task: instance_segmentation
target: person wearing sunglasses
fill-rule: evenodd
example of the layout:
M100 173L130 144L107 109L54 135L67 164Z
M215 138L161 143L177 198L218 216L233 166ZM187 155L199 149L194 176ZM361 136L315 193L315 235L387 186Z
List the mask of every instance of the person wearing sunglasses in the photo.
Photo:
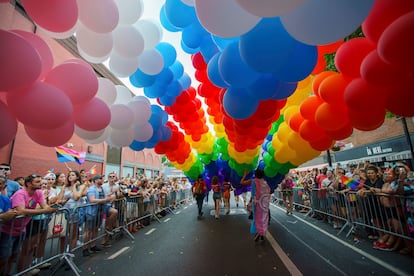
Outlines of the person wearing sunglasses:
M20 185L17 182L10 179L8 179L10 174L11 174L11 168L10 164L5 163L1 163L0 166L0 176L4 176L6 178L7 190L7 196L10 198L14 193L20 189Z

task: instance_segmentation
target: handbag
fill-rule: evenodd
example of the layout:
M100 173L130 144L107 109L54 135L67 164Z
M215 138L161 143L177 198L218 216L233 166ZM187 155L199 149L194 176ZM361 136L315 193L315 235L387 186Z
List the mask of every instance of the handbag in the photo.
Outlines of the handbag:
M55 237L63 237L66 235L67 221L65 216L64 213L57 213L59 214L54 214L51 220L48 225L48 228L47 239Z

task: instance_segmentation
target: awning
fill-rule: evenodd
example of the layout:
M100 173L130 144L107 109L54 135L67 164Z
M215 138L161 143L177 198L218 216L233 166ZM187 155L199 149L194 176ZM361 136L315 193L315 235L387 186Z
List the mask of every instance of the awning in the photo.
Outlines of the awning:
M412 158L410 149L402 152L393 153L386 157L386 160L389 161L395 161L407 159L411 159Z
M325 163L321 164L314 165L303 167L298 167L293 170L299 171L303 171L312 170L313 168L322 169L324 167L328 167L328 163Z
M366 156L361 158L349 160L339 161L338 163L342 164L341 165L341 166L346 165L364 163L362 162L368 161L372 163L381 162L385 160L388 160L387 157L393 155L393 153L386 153L382 154L374 155L370 156Z

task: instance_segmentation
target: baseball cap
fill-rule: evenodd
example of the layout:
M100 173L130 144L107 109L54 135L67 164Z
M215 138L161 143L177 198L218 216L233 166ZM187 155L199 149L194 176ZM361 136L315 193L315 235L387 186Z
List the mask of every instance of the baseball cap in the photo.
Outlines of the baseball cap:
M98 174L96 175L92 178L92 181L96 181L96 180L104 178L101 176L103 175Z

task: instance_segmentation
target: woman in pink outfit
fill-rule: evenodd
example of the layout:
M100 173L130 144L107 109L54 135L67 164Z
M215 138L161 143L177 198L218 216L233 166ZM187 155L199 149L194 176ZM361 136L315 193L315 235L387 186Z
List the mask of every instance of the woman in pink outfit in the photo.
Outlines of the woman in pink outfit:
M241 179L240 184L245 185L252 185L251 191L251 195L253 199L253 203L252 208L254 220L253 220L251 225L250 232L255 235L254 241L263 240L268 228L269 216L270 192L270 188L266 181L263 179L264 175L264 171L260 169L256 169L255 173L254 178L250 179L246 179L248 172L249 171L245 170L244 175Z

